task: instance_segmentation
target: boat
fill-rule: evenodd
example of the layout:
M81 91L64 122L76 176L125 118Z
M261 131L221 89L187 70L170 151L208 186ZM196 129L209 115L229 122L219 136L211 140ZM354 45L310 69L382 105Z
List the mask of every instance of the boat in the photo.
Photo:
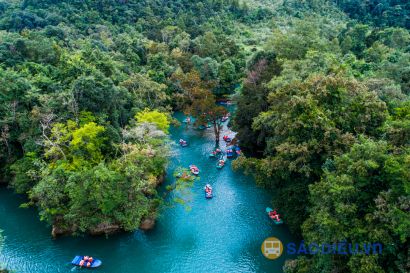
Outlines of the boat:
M221 122L224 122L228 120L230 118L228 116L224 116L221 118Z
M233 141L232 140L231 138L226 135L224 137L223 135L223 140L228 143L229 142Z
M200 174L198 173L200 172L198 167L194 165L190 165L189 168L192 174L196 175Z
M218 148L216 149L209 154L209 157L215 157L220 154L221 154L222 151Z
M72 260L71 264L77 266L87 268L95 268L100 267L102 265L102 261L98 259L93 259L90 266L88 267L87 266L85 262L85 265L81 266L80 263L84 258L86 256L74 256L76 257Z
M234 155L234 153L232 149L228 149L226 150L227 156L228 158L232 158Z
M278 225L283 223L283 220L281 219L279 219L279 214L277 214L278 216L276 219L274 216L270 216L272 215L270 214L274 212L274 210L268 207L266 208L266 212L270 218L271 218L274 223Z
M205 198L209 199L213 197L212 188L209 184L207 184L204 189L205 191Z
M180 139L179 142L180 146L184 147L188 146L188 142L186 140Z
M218 162L216 167L219 169L222 169L225 165L225 160L224 159L220 159Z

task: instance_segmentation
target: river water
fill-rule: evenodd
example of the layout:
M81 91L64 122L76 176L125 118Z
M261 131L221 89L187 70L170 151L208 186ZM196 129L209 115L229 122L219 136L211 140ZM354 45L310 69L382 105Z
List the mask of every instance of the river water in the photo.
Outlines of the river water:
M231 169L231 161L221 170L216 169L216 160L207 157L214 145L212 129L200 131L182 126L171 129L171 139L175 144L180 138L187 139L190 143L189 147L183 148L175 145L172 150L172 156L165 185L173 182L172 174L175 167L196 164L201 170L200 178L190 190L190 211L180 205L164 206L156 226L153 231L121 234L106 237L65 237L53 240L50 235L50 227L39 221L35 209L23 209L18 206L25 201L24 197L13 194L10 190L0 188L0 228L5 236L5 242L0 258L0 263L17 272L30 273L50 273L83 271L68 264L75 255L90 255L103 260L103 266L93 271L100 273L169 272L186 273L237 272L282 272L282 267L286 258L285 254L275 260L268 260L261 254L261 245L264 239L271 236L279 238L285 244L293 240L285 225L275 226L265 213L265 208L270 205L271 194L255 186L253 179ZM204 198L203 186L207 183L212 184L215 197L209 201ZM184 116L176 114L177 119L182 120Z

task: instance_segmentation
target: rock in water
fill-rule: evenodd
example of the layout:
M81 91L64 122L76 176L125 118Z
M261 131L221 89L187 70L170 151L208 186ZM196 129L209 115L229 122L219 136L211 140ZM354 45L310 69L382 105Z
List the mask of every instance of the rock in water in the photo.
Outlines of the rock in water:
M145 231L153 229L155 225L155 220L151 218L148 218L144 220L141 223L140 228L141 230L145 230Z

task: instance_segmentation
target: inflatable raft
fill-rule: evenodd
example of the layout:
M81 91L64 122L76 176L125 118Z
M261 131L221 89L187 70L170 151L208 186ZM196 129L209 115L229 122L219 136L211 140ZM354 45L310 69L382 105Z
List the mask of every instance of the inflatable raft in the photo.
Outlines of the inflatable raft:
M226 160L221 157L218 161L217 165L215 166L219 169L222 169L225 165L226 164Z
M232 149L227 149L226 152L228 158L232 158L234 155L234 153Z
M101 260L97 259L93 259L90 266L88 267L86 266L86 262L82 267L87 268L96 268L101 266L102 264ZM85 256L74 256L76 257L72 260L71 264L76 266L80 266L81 259L82 261L84 257Z
M192 174L197 175L199 175L199 171L200 172L198 167L194 165L190 165L189 168Z
M268 207L266 208L266 212L270 218L271 218L274 223L278 225L283 223L283 220L281 219L277 220L277 219L272 217L271 214L272 212L273 214L274 210Z
M216 149L209 154L209 157L216 157L216 156L221 154L223 152L218 148Z
M185 140L181 139L180 138L179 143L182 147L184 147L188 146L188 142Z
M228 143L232 141L233 140L229 137L225 135L224 137L223 135L223 140Z
M213 197L212 191L212 187L208 184L207 184L204 189L205 193L205 198L209 199Z

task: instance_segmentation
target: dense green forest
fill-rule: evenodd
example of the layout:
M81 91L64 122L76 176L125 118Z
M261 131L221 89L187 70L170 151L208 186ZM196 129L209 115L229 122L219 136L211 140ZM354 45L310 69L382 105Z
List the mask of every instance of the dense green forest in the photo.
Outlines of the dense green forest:
M320 255L300 257L285 264L286 273L335 272L410 272L410 194L410 4L404 0L254 0L250 1L230 0L177 1L159 0L106 0L102 1L62 0L0 1L0 182L29 197L26 205L37 206L41 218L53 226L54 233L107 233L118 230L133 231L146 220L155 218L161 199L156 189L164 172L169 147L168 132L174 110L181 110L199 118L197 122L212 122L217 137L220 131L218 120L226 112L215 105L215 99L230 96L238 103L232 125L246 154L235 162L235 167L253 175L259 185L276 190L272 205L279 208L292 232L308 242L381 242L385 247L382 255Z
M306 243L346 242L350 243L381 242L385 247L383 255L313 255L286 262L285 272L409 272L410 198L410 69L409 3L405 1L334 1L338 6L326 6L323 1L285 1L290 5L281 7L289 14L295 14L286 28L278 26L248 64L248 71L238 98L238 108L234 125L243 146L247 147L251 157L239 159L235 165L254 175L259 184L275 189L273 204L282 210L291 230L302 237Z

